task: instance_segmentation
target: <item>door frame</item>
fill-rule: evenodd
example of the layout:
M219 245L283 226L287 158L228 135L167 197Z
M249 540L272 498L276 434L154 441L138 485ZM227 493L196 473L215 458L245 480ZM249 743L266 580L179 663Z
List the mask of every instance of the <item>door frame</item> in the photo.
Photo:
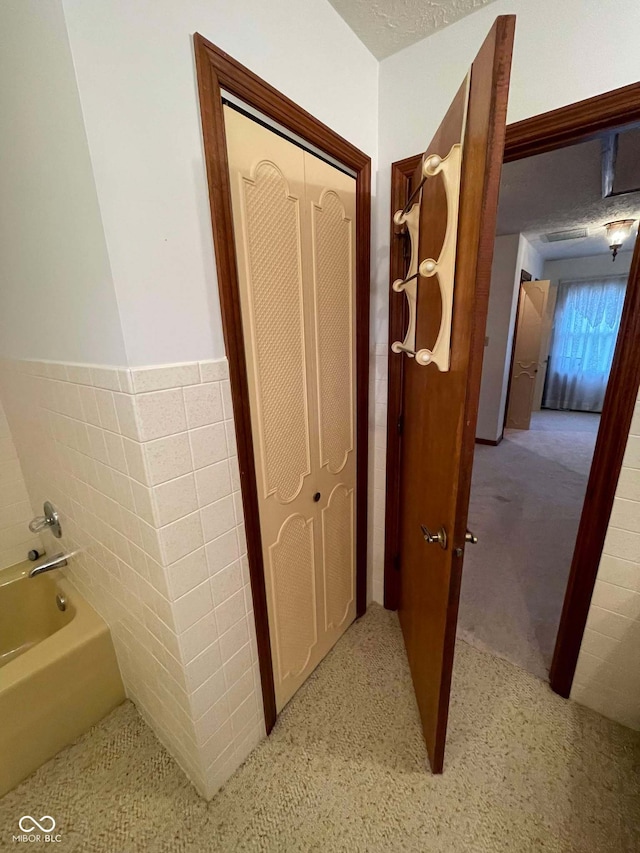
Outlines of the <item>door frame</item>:
M550 685L554 691L565 698L569 697L599 565L640 382L640 280L640 252L636 251L635 261L630 270L623 313L586 491L550 673ZM635 83L507 126L503 162L509 162L592 139L611 129L640 121L640 83ZM384 577L384 605L389 609L397 609L399 601L399 481L402 423L402 359L390 358L388 365L388 391ZM393 213L403 207L408 196L411 177L421 159L421 153L391 164L390 282L405 275L406 254L402 232L393 222ZM391 298L389 313L389 340L403 339L405 300Z
M229 368L247 546L266 728L270 732L277 718L258 502L258 497L249 403L248 382L242 323L222 98L222 88L350 168L356 175L356 551L356 617L362 616L366 610L367 558L368 426L370 266L370 182L371 162L369 157L197 32L194 45L204 146L224 339Z

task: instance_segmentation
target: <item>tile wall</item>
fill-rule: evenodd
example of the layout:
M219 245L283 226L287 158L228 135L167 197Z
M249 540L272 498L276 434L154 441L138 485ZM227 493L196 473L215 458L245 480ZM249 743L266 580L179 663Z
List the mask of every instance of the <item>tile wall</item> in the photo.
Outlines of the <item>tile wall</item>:
M640 575L640 402L637 402L599 569L571 694L572 699L632 728L640 730Z
M71 580L110 625L127 693L203 795L210 797L265 734L227 365L225 360L129 370L47 362L4 362L1 374L2 395L33 507L49 499L58 507L64 529L61 542L44 535L48 554L63 549L76 552L67 571Z
M41 549L40 537L28 531L28 524L34 516L20 463L1 400L0 401L0 569L13 565L25 559L29 550L33 548Z

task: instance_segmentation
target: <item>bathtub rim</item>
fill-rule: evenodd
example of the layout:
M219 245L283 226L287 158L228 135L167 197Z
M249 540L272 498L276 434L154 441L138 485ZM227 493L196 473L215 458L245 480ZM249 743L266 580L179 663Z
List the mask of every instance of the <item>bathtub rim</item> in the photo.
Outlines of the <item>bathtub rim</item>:
M110 632L106 622L80 594L68 579L61 575L54 579L56 588L67 600L75 611L71 620L65 625L4 665L2 669L2 683L0 693L10 690L39 672L49 667L62 657L72 654L75 650L88 644L101 635ZM19 583L29 583L28 571L26 575L17 575L12 582Z

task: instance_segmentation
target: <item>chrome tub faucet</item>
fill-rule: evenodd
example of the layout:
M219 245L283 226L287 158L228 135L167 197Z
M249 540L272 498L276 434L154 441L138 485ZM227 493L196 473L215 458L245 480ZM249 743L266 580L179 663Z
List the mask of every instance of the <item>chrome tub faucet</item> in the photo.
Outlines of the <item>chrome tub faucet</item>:
M35 577L43 573L64 567L68 565L68 559L71 555L59 553L35 566L29 573L30 578Z

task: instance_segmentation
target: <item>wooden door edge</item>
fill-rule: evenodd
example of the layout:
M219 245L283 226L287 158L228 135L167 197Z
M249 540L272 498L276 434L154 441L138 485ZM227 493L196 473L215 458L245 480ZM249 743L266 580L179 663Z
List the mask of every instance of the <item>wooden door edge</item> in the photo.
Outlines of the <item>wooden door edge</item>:
M473 75L485 50L491 49L492 58L491 69L492 92L486 156L476 167L484 165L482 194L483 206L472 254L475 258L474 270L475 292L469 363L463 420L471 430L462 441L458 479L455 523L451 532L452 542L464 542L471 490L472 468L476 434L492 265L494 249L501 173L504 156L507 109L516 19L516 15L500 15L485 40L472 66L472 74L470 102L474 91ZM442 682L438 712L438 732L432 765L433 773L442 773L448 720L462 576L463 555L453 554L452 559L448 609L445 627L442 674ZM474 170L473 159L466 164L463 158L462 185L464 189L467 174L472 175ZM465 203L461 199L459 229L465 234ZM467 122L467 138L471 131L473 119L471 109ZM463 239L461 253L456 256L456 266L467 249ZM466 151L473 151L473 144L465 139Z
M633 342L640 334L640 273L637 262L637 247L629 277L625 302L626 330L624 340L621 326L601 420L587 492L592 483L605 490L606 496L587 507L585 502L561 617L550 675L552 690L565 697L569 696L585 627L613 502L640 380L640 351L633 353ZM504 162L509 162L595 138L603 132L640 120L640 83L636 83L506 126ZM398 573L395 568L395 555L399 552L397 517L398 513L397 483L401 441L397 426L400 416L401 370L392 368L395 361L390 358L388 376L387 450L387 488L385 513L384 606L389 609L397 609L399 593ZM419 162L421 154L392 163L392 214L404 201L409 177ZM401 240L394 239L393 225L390 252L390 282L403 274ZM389 341L402 336L402 302L399 306L390 295ZM591 554L586 547L577 548L584 522L596 528L590 539ZM624 412L605 416L607 407L614 407L614 397L626 395ZM633 291L634 308L629 299Z
M201 35L196 32L193 36L202 128L225 349L228 361L242 496L266 730L270 733L277 717L258 503L257 486L250 415L247 370L242 329L230 186L221 90L229 92L346 165L356 173L356 588L356 616L363 616L367 602L367 548L369 353L371 162L369 157Z

